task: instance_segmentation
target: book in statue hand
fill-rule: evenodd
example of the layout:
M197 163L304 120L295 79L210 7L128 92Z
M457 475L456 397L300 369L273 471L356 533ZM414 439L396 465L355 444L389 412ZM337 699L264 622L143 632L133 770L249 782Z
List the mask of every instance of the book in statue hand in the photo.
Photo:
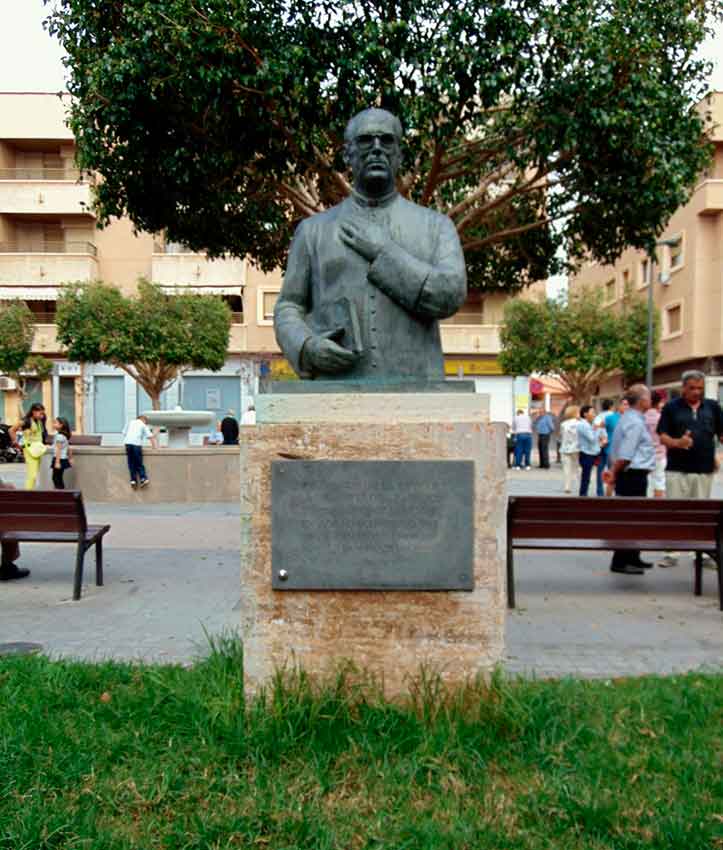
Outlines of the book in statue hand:
M357 354L362 354L363 348L359 320L355 304L347 297L342 297L325 305L322 310L319 324L318 333L335 342L344 348Z

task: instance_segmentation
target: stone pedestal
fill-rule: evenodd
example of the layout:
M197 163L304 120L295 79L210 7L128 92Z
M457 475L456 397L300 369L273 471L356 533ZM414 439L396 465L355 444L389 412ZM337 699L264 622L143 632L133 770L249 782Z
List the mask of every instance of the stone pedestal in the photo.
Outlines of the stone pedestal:
M502 659L504 635L505 472L507 468L503 427L486 422L487 398L474 394L382 395L328 395L274 396L257 404L258 425L245 429L242 442L241 521L242 532L241 613L248 684L253 688L268 680L280 666L297 663L312 674L326 675L347 659L377 676L391 695L403 691L410 676L415 676L422 666L438 672L448 683L459 683L474 675L487 673ZM383 590L272 590L272 462L293 459L348 461L473 461L474 533L472 547L472 591ZM319 550L323 552L323 522L319 522ZM375 539L368 542L373 553Z

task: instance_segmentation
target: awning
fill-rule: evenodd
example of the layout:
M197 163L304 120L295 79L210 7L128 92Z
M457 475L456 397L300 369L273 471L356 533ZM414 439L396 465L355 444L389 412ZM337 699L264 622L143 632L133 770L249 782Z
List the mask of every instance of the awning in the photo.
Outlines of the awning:
M42 286L34 286L30 287L22 286L0 286L0 301L20 299L23 300L31 300L54 301L58 299L60 291L58 287Z
M167 294L171 295L194 294L241 296L243 291L243 285L228 286L216 285L179 286L169 285L162 285L162 290Z

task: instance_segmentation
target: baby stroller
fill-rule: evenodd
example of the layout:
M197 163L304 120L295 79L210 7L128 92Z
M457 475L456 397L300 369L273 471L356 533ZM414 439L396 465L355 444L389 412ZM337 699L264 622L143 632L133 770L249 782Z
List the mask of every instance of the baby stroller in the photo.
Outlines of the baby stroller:
M13 446L10 434L10 426L0 423L0 463L9 463L21 460L21 454L17 448Z

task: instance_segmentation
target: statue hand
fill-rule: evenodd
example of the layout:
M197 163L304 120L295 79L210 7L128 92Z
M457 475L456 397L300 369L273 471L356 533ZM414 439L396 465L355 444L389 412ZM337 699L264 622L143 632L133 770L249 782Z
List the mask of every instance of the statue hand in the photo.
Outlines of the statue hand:
M324 335L314 336L307 340L303 347L302 354L302 360L304 368L312 372L338 373L348 370L357 362L359 355L340 346Z
M370 262L374 261L388 240L388 238L383 230L379 225L370 222L354 220L348 220L341 223L340 228L340 237L343 243Z

